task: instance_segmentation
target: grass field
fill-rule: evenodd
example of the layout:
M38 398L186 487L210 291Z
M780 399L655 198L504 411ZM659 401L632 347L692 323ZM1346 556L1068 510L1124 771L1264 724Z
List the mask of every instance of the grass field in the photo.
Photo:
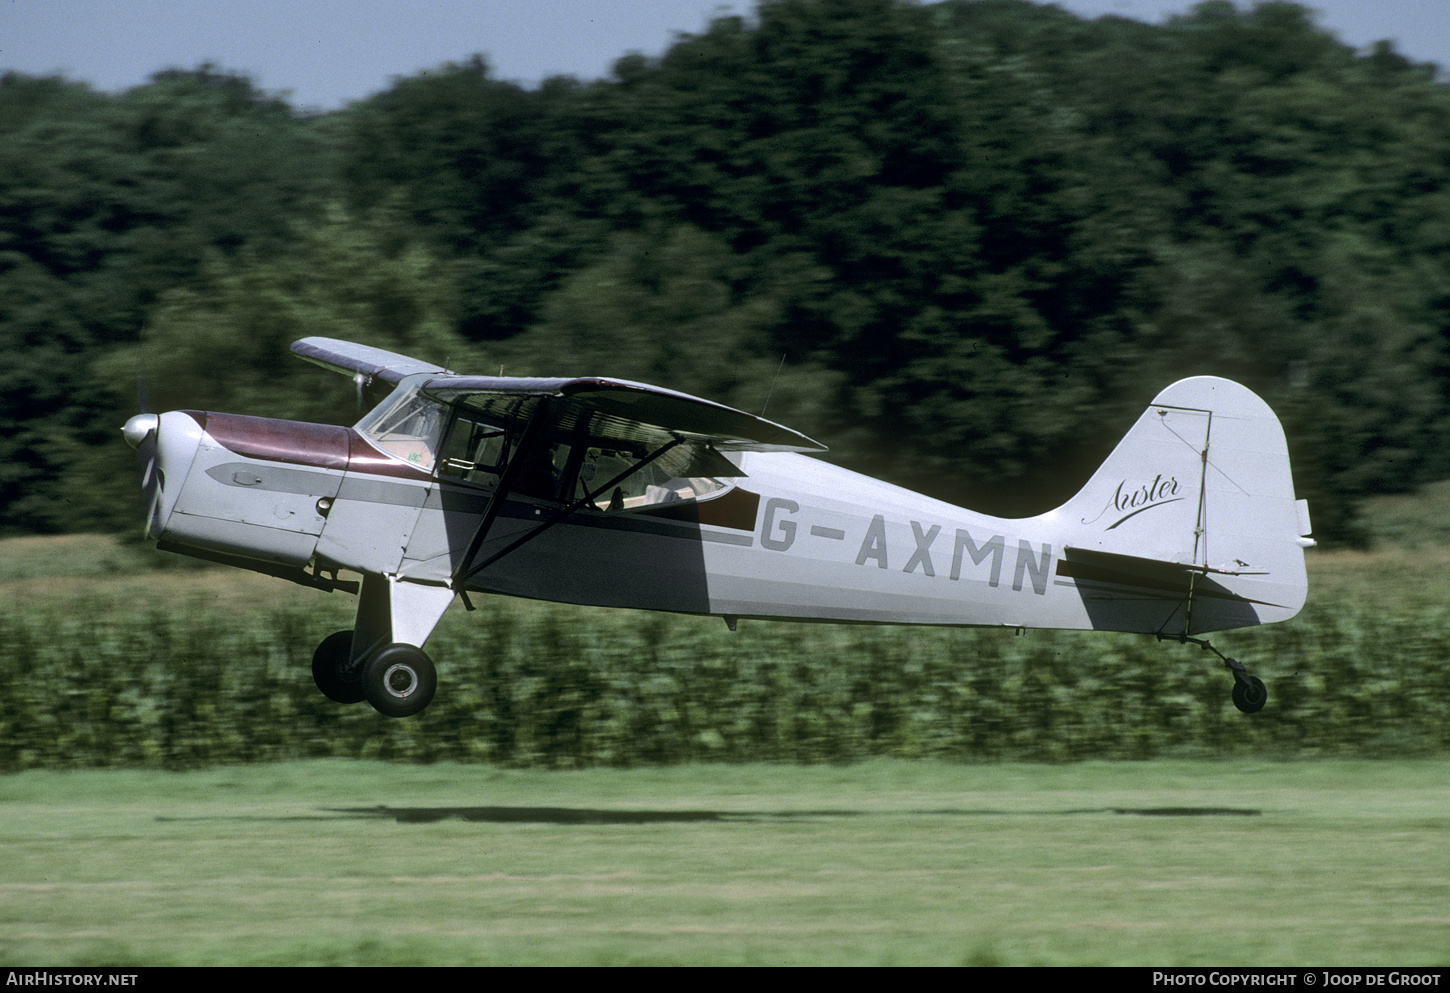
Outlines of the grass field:
M380 763L317 761L194 772L28 772L0 779L0 959L10 964L778 964L1445 965L1450 958L1450 761L1282 763L1084 763L1060 766L871 762L844 767L700 766L624 771L538 772L471 766L399 767Z

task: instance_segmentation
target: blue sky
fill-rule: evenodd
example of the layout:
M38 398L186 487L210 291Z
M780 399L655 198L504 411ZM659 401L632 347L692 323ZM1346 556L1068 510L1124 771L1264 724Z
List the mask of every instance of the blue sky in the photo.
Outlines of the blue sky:
M714 13L748 13L755 4L722 0L225 0L0 0L0 68L38 74L58 72L108 91L124 90L166 67L190 68L205 62L247 74L264 90L286 94L298 108L332 109L387 88L392 79L481 52L487 55L497 77L533 84L550 75L568 74L587 79L605 75L614 60L630 50L659 55L679 32L698 33ZM1349 44L1361 47L1387 37L1408 57L1450 67L1450 0L1309 0L1321 13L1320 23ZM1059 0L1059 5L1085 17L1112 13L1150 22L1190 9L1193 0Z

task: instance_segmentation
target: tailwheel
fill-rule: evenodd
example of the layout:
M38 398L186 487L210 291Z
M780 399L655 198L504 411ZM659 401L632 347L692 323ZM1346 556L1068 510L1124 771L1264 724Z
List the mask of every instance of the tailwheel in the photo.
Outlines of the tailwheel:
M386 716L398 718L412 716L420 712L431 702L437 687L436 670L430 658L419 648L404 644L391 644L380 649L369 657L362 667L361 685L368 701L376 710Z
M1235 706L1242 712L1248 714L1257 713L1264 707L1267 700L1267 691L1264 683L1256 677L1248 675L1240 676L1237 672L1232 693L1232 698Z
M1198 645L1201 649L1212 652L1220 658L1233 675L1234 681L1232 692L1232 700L1237 709L1246 714L1253 714L1262 710L1267 701L1267 691L1265 685L1260 679L1249 674L1243 664L1233 658L1227 656L1214 647L1205 639L1190 637L1185 634L1177 635L1165 635L1160 633L1157 637L1159 641L1174 640L1182 644L1190 643Z
M360 666L349 666L353 632L348 629L330 635L320 643L313 656L312 669L314 680L320 691L332 701L343 704L356 704L366 699L361 680Z

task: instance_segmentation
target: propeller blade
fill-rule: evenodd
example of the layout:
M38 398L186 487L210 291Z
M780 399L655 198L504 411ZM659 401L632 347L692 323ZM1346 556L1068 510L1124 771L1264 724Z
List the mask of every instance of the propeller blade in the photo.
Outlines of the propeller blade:
M145 515L146 526L149 530L161 493L161 476L158 466L158 439L160 424L160 416L152 413L139 413L130 417L122 429L123 437L137 453L138 463L141 469L141 486L146 510Z
M144 347L138 345L137 386L137 411L143 414L151 413L151 408L147 385L146 365Z

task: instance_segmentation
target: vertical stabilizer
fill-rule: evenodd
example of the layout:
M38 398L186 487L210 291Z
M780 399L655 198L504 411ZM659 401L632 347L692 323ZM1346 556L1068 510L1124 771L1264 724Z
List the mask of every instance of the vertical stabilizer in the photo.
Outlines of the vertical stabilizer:
M1262 399L1240 384L1214 377L1196 377L1177 382L1160 393L1080 493L1054 514L1068 533L1066 568L1105 628L1189 634L1287 619L1298 612L1306 595L1303 549L1309 546L1307 507L1295 499L1285 438L1277 417Z

